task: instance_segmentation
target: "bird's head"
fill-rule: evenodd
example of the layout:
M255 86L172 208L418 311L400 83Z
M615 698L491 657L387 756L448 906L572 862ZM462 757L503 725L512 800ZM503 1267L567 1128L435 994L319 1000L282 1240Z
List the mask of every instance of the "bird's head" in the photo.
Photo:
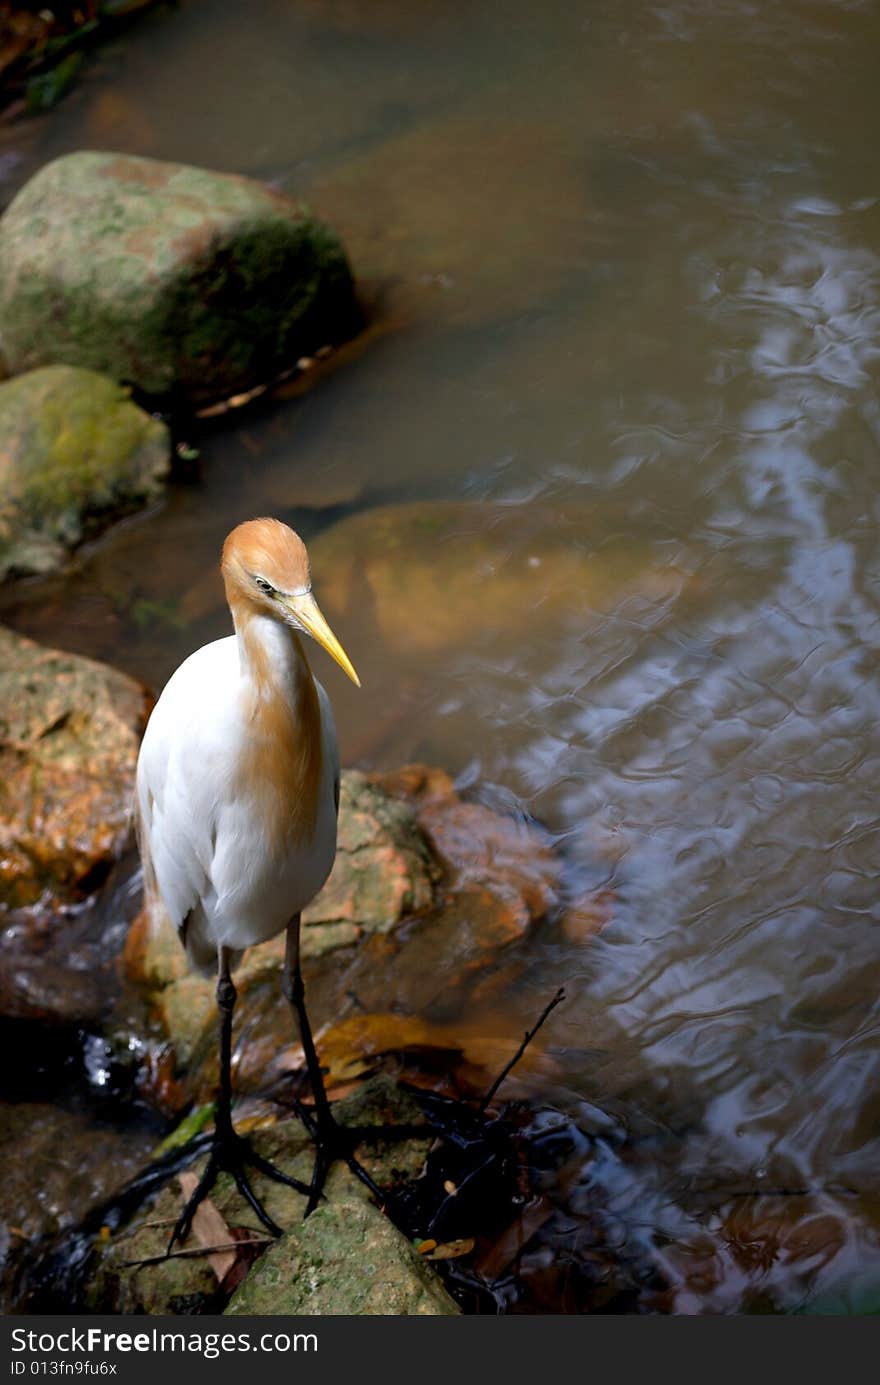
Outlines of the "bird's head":
M312 636L331 656L358 687L360 682L353 665L323 616L312 594L308 555L304 543L296 533L281 521L270 518L260 518L241 523L228 535L223 548L221 566L228 601L233 611L256 610Z

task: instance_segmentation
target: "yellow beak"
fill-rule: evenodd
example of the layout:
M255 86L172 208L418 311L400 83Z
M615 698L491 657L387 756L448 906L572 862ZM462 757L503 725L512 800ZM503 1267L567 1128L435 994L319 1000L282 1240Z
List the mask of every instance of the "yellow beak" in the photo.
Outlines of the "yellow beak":
M308 632L330 655L357 686L361 686L358 676L350 660L326 621L311 593L306 593L284 598L284 603L298 621Z

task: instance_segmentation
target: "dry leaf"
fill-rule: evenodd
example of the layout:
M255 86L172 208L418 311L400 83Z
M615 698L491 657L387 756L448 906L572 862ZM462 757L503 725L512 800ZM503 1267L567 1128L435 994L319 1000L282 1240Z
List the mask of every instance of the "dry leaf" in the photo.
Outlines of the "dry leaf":
M490 1281L501 1276L516 1259L528 1242L553 1214L554 1208L548 1199L542 1195L529 1202L518 1217L511 1223L494 1244L481 1255L475 1267L480 1274Z
M470 1237L439 1244L432 1250L425 1254L425 1258L431 1260L442 1260L458 1258L470 1253L473 1249L475 1242L474 1238Z
M417 1017L382 1013L350 1016L327 1029L316 1041L327 1081L333 1085L351 1081L365 1074L383 1054L421 1049L446 1048L456 1052L461 1046L449 1037L441 1038L436 1028Z
M216 1205L211 1199L205 1198L197 1208L192 1221L191 1233L198 1245L206 1248L206 1257L220 1284L236 1261L235 1250L211 1251L207 1248L230 1243L234 1238L232 1232ZM197 1174L190 1172L182 1172L177 1176L185 1201L191 1197L198 1184Z
M464 1023L432 1024L419 1017L386 1013L351 1015L322 1031L316 1041L327 1084L337 1086L354 1081L368 1073L382 1056L391 1053L399 1055L449 1054L456 1067L463 1062L472 1074L476 1089L485 1085L513 1054L521 1037L521 1031L510 1028L510 1020L493 1016L489 1018L496 1032L488 1033ZM560 1064L534 1042L526 1051L516 1069L518 1075L536 1074L548 1078L559 1077ZM292 1050L284 1059L285 1070L295 1057Z

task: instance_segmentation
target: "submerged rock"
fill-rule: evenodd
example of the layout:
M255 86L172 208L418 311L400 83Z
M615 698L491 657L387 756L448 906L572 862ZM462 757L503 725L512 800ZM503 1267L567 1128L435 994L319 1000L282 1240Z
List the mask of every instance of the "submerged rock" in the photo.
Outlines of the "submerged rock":
M457 501L426 501L390 505L354 514L322 532L310 546L312 569L323 607L356 629L366 629L392 651L415 656L432 656L445 651L519 650L513 641L532 642L552 624L575 618L582 626L635 596L659 604L680 592L686 577L676 566L662 564L643 546L628 542L624 518L590 506Z
M442 118L372 145L363 140L354 157L331 168L308 191L316 206L338 226L365 277L379 281L392 314L468 325L527 310L561 292L572 277L582 272L592 244L599 259L597 221L581 153L553 123L523 115L491 121L482 113Z
M33 370L0 385L0 579L10 573L44 573L59 569L74 546L115 518L157 497L170 463L170 438L167 426L138 407L117 383L91 370L56 365Z
M0 1289L5 1298L9 1290L11 1274L36 1240L66 1229L134 1173L149 1153L150 1137L138 1132L122 1132L45 1103L0 1103L0 1157L4 1173L0 1183ZM4 1312L11 1311L9 1305L2 1305Z
M558 904L559 861L534 829L481 805L462 802L445 772L415 766L388 776L343 772L337 861L326 885L304 915L303 941L310 1014L316 1028L351 1011L421 1013L473 978ZM151 1005L175 1051L190 1096L207 1098L216 1083L216 1012L214 980L191 973L173 928L166 924L152 930L143 915L131 926L126 951L129 976L147 989ZM236 1032L247 1035L237 1055L236 1091L262 1090L301 1060L290 1012L279 991L284 935L248 950L237 972Z
M0 1222L6 1227L15 1227L22 1237L33 1239L59 1231L83 1216L90 1206L108 1196L122 1181L133 1175L148 1154L153 1138L141 1132L123 1132L46 1103L26 1102L0 1105L0 1144L4 1173L0 1186Z
M357 322L351 275L343 248L332 232L296 203L249 179L117 153L77 152L57 159L40 170L15 197L0 221L0 342L7 366L14 372L52 362L91 367L154 396L168 396L185 403L222 398L265 381L303 355L352 334Z
M0 627L0 907L30 905L39 899L48 905L84 898L103 880L128 839L131 831L131 802L139 743L149 710L147 690L126 675L91 660L46 648Z

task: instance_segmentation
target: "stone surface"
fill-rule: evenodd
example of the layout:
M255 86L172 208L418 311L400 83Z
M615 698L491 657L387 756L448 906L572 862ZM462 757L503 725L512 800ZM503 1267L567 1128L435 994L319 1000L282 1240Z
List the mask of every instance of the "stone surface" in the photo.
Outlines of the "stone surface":
M237 1285L248 1268L246 1259L218 1280L219 1265L206 1254L149 1262L165 1250L170 1225L182 1206L182 1192L176 1178L158 1198L103 1244L86 1293L91 1311L163 1314L221 1310L233 1294L230 1312L278 1313L458 1312L431 1268L423 1263L347 1170L336 1165L331 1173L322 1210L303 1222L305 1200L296 1191L254 1172L253 1187L268 1212L288 1233L251 1267L241 1289ZM376 1078L334 1109L341 1123L363 1127L421 1122L421 1113L414 1101L386 1078ZM430 1136L401 1142L366 1141L357 1150L358 1157L382 1188L396 1186L421 1172L431 1140ZM314 1149L300 1124L293 1119L251 1134L256 1150L286 1172L309 1181ZM264 1234L228 1176L222 1176L209 1197L231 1239ZM389 1296L383 1309L366 1289L364 1279L384 1282ZM290 1282L289 1271L298 1264L303 1269L301 1283ZM188 1248L198 1247L198 1235L193 1231ZM290 1306L302 1294L302 1309ZM192 1167L199 1174L203 1161Z
M0 1105L0 1144L4 1173L0 1188L0 1221L30 1239L58 1231L81 1217L91 1205L107 1196L128 1177L133 1175L148 1154L152 1138L141 1133L123 1132L93 1123L86 1116L67 1112L47 1103L26 1102Z
M452 501L426 501L390 505L357 513L326 529L310 545L311 567L323 608L353 629L363 630L393 651L415 657L498 647L509 655L514 638L533 640L553 623L577 618L583 624L620 604L629 595L660 602L682 589L683 575L677 568L660 566L642 546L630 546L621 530L626 518L590 506Z
M262 382L320 346L349 336L357 324L351 277L345 254L336 236L298 205L253 180L111 152L76 152L47 164L20 190L0 221L0 343L7 365L15 372L53 362L91 367L151 395L191 402L222 398Z
M412 766L388 776L343 772L338 857L329 881L307 912L303 938L310 1017L316 1030L351 1013L422 1013L479 974L558 904L559 860L535 830L482 805L462 802L445 772ZM191 973L172 929L149 930L142 915L131 928L125 953L129 976L144 988L161 1027L175 1050L178 1068L193 1099L208 1099L216 1081L216 1009L213 980ZM238 1093L263 1090L302 1061L291 1016L279 993L284 940L283 935L247 952L237 972L236 1032L247 1036L237 1051L236 1086Z
M93 661L43 647L0 627L0 907L76 900L91 892L106 875L131 834L130 810L139 742L149 710L149 694L131 678Z
M33 370L0 385L0 579L8 574L47 573L61 566L74 546L118 516L158 497L170 463L170 436L167 426L138 407L119 384L93 371L58 365Z
M461 1312L443 1288L433 1270L388 1219L362 1197L353 1176L346 1170L336 1181L336 1195L267 1251L233 1296L226 1310L226 1314L395 1315L455 1315Z
M356 156L329 169L309 189L309 198L340 230L365 279L378 281L388 310L395 316L469 325L519 313L561 292L569 278L581 273L590 245L596 245L595 219L581 153L555 124L521 115L487 121L484 112L441 118L356 151Z
M33 1241L67 1228L132 1175L147 1157L150 1141L143 1133L121 1132L42 1102L0 1103L0 1157L4 1173L0 1185L0 1297L7 1295L12 1270Z

